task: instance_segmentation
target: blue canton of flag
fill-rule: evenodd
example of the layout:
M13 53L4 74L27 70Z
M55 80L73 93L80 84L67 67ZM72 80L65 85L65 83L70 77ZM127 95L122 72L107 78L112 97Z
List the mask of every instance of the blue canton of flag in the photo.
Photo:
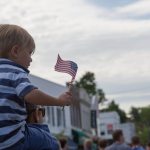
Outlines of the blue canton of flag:
M71 68L75 71L73 72L77 72L78 67L77 64L71 61Z
M57 61L55 67L55 71L66 73L70 74L72 77L71 83L72 81L73 83L73 81L75 78L77 71L78 67L76 63L72 61L66 60L62 60L60 56L59 57L59 53L58 56Z

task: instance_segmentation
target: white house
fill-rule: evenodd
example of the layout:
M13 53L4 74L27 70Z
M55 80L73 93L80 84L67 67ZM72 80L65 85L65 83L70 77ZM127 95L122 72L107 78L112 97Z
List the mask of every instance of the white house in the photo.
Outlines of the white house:
M131 143L131 140L132 138L135 134L135 127L134 123L123 123L119 125L119 127L123 132L123 133L125 140L126 143Z
M131 139L135 134L135 127L134 123L126 122L128 123L120 123L120 117L117 112L113 111L115 112L100 112L99 119L99 135L100 137L105 139L110 140L112 139L112 132L117 129L121 129L123 132L124 138L126 143L131 143Z
M70 108L71 114L71 119L72 133L73 137L77 143L82 143L83 138L84 138L91 135L90 115L90 100L88 95L84 89L79 89L75 87L74 86L73 93L73 104Z
M95 135L99 136L98 133L100 133L99 126L99 103L98 102L99 100L97 95L96 95L92 97L91 102L91 123L92 133L95 137Z
M91 101L88 95L84 89L80 89L79 92L80 103L81 115L81 126L83 131L87 132L91 132L91 116L90 118L91 110Z
M106 140L112 139L112 132L117 129L118 129L118 127L120 124L120 117L117 112L113 111L114 112L100 112L99 115L99 119L98 126L99 130L97 131L99 131L98 136L99 136L104 139L108 139Z

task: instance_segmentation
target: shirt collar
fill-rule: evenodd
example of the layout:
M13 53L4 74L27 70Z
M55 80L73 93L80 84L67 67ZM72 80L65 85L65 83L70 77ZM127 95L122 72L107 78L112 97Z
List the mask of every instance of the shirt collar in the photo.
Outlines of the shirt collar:
M20 68L27 73L31 72L30 71L22 66L11 60L4 58L0 58L0 65L5 64L6 64L18 67L19 68Z

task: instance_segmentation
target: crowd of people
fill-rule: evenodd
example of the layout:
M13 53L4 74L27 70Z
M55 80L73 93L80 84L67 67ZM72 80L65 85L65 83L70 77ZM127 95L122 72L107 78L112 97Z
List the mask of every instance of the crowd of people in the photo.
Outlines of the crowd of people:
M145 146L141 145L140 140L141 139L137 136L133 136L131 140L131 143L125 143L123 134L122 130L118 129L114 131L112 135L113 137L113 141L110 145L110 142L105 139L97 138L97 140L96 140L92 138L86 139L81 147L81 144L80 147L77 149L84 150L150 150L150 143L149 143L146 145Z
M97 138L97 142L96 142L91 139L89 139L85 140L84 145L83 143L83 148L81 149L86 150L150 150L150 143L149 143L146 145L145 146L141 145L140 140L141 139L137 136L133 136L131 140L131 143L125 143L125 142L122 130L118 129L114 131L112 135L113 139L113 140L112 144L108 144L110 143L105 139L101 139Z

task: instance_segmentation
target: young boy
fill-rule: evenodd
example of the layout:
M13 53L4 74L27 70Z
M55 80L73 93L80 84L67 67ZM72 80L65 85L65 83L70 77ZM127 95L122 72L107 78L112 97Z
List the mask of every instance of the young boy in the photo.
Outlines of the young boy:
M0 149L11 150L58 150L58 145L56 140L45 132L39 128L32 126L32 127L27 125L25 119L26 121L26 107L25 102L27 102L38 105L42 105L61 106L70 105L71 103L72 96L70 92L64 93L57 98L51 96L46 94L41 91L31 83L28 78L28 72L29 74L28 68L32 60L31 56L35 48L35 44L33 39L29 33L24 29L16 25L2 24L0 26Z

